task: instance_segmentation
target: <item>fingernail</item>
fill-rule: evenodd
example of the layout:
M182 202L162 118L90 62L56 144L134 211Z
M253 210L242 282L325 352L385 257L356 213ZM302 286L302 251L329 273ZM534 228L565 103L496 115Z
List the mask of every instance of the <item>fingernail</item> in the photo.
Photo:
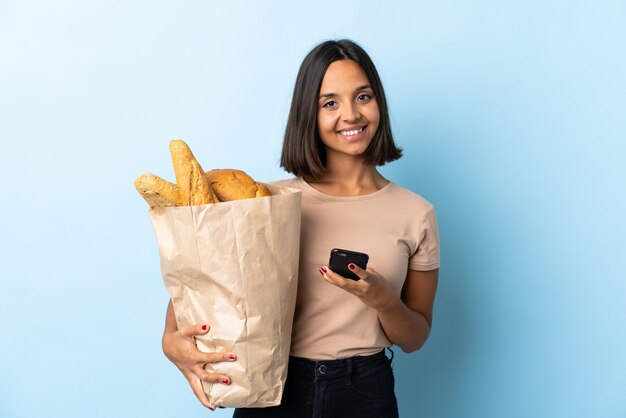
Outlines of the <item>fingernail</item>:
M229 379L225 378L223 378L222 381L222 383L227 384L231 383L230 382Z
M207 330L207 325L202 325L202 330L205 331Z
M325 274L327 271L328 270L324 267L322 267L321 269Z
M211 407L208 408L212 411L215 411L215 408Z
M228 356L230 360L236 360L236 356L235 354L231 354Z
M355 269L355 265L351 263L347 266L352 270L353 270Z
M320 267L319 271L322 276L324 275L324 273Z

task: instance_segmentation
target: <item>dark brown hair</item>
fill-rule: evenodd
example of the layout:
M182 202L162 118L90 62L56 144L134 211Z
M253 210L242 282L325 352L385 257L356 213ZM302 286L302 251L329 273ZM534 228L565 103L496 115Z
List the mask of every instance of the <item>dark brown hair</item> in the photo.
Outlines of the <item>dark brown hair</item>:
M372 141L364 153L365 163L379 166L398 159L402 156L402 150L395 145L391 131L387 104L382 84L376 68L367 53L358 45L350 40L325 41L313 48L303 60L297 76L284 138L280 164L287 171L297 176L318 178L324 173L326 164L326 149L319 136L317 124L319 91L327 69L332 62L340 60L353 60L361 66L369 80L379 108L380 123Z

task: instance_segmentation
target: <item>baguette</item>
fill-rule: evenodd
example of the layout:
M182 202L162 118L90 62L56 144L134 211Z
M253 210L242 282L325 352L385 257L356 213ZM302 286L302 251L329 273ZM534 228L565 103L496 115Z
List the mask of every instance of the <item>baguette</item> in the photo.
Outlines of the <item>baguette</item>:
M230 169L214 169L206 172L206 176L210 184L211 188L219 200L223 202L228 201L266 196L270 196L271 194L265 185L256 182L242 170Z
M143 174L135 180L134 185L140 194L147 202L151 208L158 207L163 207L180 206L179 188L175 185L153 174Z
M176 180L179 190L181 205L186 206L190 206L216 203L219 201L212 191L204 172L188 146L183 140L174 140L170 142L170 149Z

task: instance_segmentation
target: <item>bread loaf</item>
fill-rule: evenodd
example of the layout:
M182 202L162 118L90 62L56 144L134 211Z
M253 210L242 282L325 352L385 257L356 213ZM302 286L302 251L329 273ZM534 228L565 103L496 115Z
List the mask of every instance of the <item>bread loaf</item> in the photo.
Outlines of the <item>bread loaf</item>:
M265 185L257 183L248 175L244 171L233 169L214 169L206 172L206 176L210 184L211 188L219 200L223 202L227 201L251 198L266 196L270 196L271 194Z
M157 207L180 206L180 201L179 190L177 186L153 174L143 174L136 179L134 183L135 187L143 198L147 201L151 208Z
M257 181L257 190L256 197L258 197L271 196L272 194L269 190L263 183L258 183Z
M271 196L271 193L264 184L256 182L242 170L230 169L214 169L205 173L202 168L185 142L181 140L172 140L169 145L177 184L172 183L152 174L145 174L135 179L135 187L152 208L162 206L190 206L217 203L221 201L228 201L258 197Z
M219 202L212 191L204 172L188 146L183 140L174 140L170 142L170 149L176 180L179 190L181 205L188 206L200 205Z

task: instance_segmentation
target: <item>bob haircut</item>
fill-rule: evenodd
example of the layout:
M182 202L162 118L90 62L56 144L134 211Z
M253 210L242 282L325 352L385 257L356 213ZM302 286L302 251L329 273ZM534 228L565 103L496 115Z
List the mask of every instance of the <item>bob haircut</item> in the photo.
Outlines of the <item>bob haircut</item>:
M370 144L363 154L366 164L379 166L398 159L402 156L402 149L396 146L392 136L386 99L379 75L370 57L359 45L349 39L325 41L312 49L304 59L298 72L284 138L280 164L286 171L301 177L319 178L326 170L326 148L319 136L317 124L319 91L325 74L330 64L339 60L353 60L361 66L369 80L379 109L380 117L379 126Z

